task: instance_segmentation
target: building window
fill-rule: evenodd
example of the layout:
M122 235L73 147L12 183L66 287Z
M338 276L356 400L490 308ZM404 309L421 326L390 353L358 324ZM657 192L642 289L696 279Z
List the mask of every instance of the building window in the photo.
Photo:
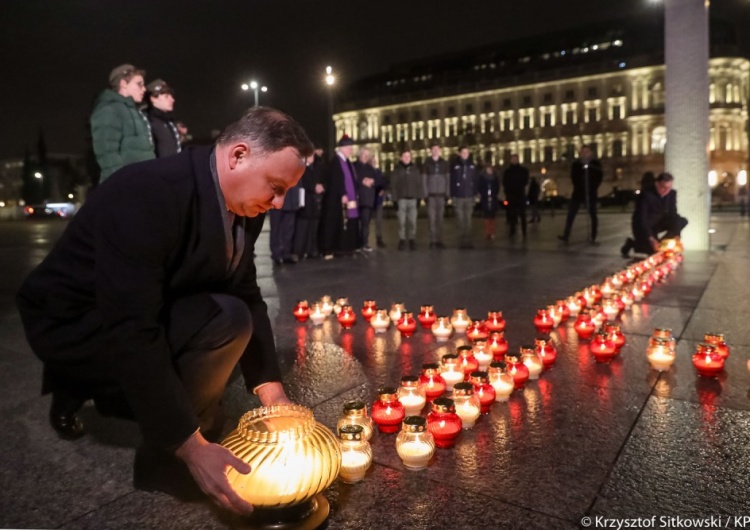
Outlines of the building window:
M503 107L506 108L510 108L511 106L511 99L509 98L505 98L503 101Z
M430 114L431 118L437 118L438 116L438 110L434 108L432 110L431 108Z
M473 105L471 104L466 104L465 107L465 112L466 114L470 114L473 113Z
M566 146L565 154L565 158L570 161L574 160L576 155L575 152L575 145L572 143L568 143Z
M619 140L614 140L613 144L612 145L612 156L615 157L622 157L623 155L623 144L622 140L617 139Z
M359 139L366 139L368 138L367 129L367 122L365 121L361 121L359 125Z
M656 83L652 88L651 94L652 98L653 107L660 107L664 105L664 92L661 83Z
M654 128L652 132L651 139L651 149L653 153L664 153L665 148L667 139L666 136L666 128L663 126L659 126Z
M503 129L504 131L508 131L512 130L512 121L511 117L505 117L503 120Z
M403 122L401 123L408 122L406 113L400 113L399 116L399 122Z
M595 87L588 87L587 94L589 99L590 98L596 98L598 93L597 88Z
M575 99L575 94L574 90L567 90L565 94L565 97L567 101L571 101L571 100Z
M552 97L552 93L545 93L543 97L544 104L545 103L550 103L553 101Z
M490 101L485 101L484 104L484 111L488 111L492 110L492 102Z
M413 121L421 121L421 114L419 111L415 111L413 114Z
M574 109L570 109L566 111L566 124L575 124L576 122L575 111Z
M549 163L553 162L554 151L552 146L545 146L544 149L544 161L545 163Z
M546 127L550 127L553 125L552 120L553 115L552 112L547 112L543 114L543 126Z
M595 108L590 108L588 109L587 110L588 122L596 122L597 120L597 109Z
M494 123L492 119L492 117L486 117L483 121L483 128L482 132L487 133L495 132L493 127Z
M532 162L532 148L530 147L525 147L522 152L523 154L523 163L527 164Z
M612 115L614 120L618 120L622 118L621 113L621 107L618 103L618 105L614 105L612 108Z
M451 106L449 106L447 111L449 116L454 116L455 114L455 107Z
M591 150L593 158L599 158L598 149L598 143L596 142L590 142L592 143L588 144Z
M522 128L527 129L532 127L531 122L531 116L527 114L523 116Z
M531 96L527 95L525 96L524 96L522 101L524 106L529 106L533 103L532 102Z

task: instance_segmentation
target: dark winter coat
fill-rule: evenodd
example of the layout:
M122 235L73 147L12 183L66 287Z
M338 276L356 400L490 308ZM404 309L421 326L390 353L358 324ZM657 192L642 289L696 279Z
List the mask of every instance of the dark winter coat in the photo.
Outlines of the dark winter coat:
M499 178L495 173L487 174L483 172L478 181L478 189L480 197L480 207L484 215L494 216L499 207L499 202L498 198L500 187L500 182Z
M435 159L428 157L422 168L424 190L425 196L441 196L447 198L450 196L450 168L448 162L441 158Z
M571 177L573 186L572 199L581 202L586 202L586 188L585 184L586 178L586 174L588 171L589 195L590 199L595 202L597 198L598 189L602 182L603 178L603 173L601 164L598 159L591 159L587 164L580 159L576 159L573 163L571 169Z
M359 204L359 208L374 208L376 203L376 199L378 191L379 177L374 167L370 164L365 164L359 161L353 163L356 174L356 183L358 188ZM365 178L371 178L374 182L371 187L364 186L361 181Z
M416 164L411 163L406 166L403 162L399 162L391 175L390 184L390 190L392 198L396 201L403 199L419 199L424 197L424 189L421 174Z
M525 205L526 199L526 187L529 183L529 174L528 169L518 164L512 164L504 171L502 183L505 197L508 202L509 206L514 207Z
M151 129L155 153L158 158L174 155L181 151L181 145L179 139L179 134L174 123L173 117L171 112L165 112L155 107L149 107L146 112Z
M478 192L478 172L475 164L470 159L464 160L457 158L451 169L450 180L450 188L451 196L455 198L472 198L476 196Z
M129 97L124 97L110 89L106 89L97 99L90 121L94 153L101 171L101 183L117 170L129 164L155 158L155 155L147 118L137 108L134 100Z

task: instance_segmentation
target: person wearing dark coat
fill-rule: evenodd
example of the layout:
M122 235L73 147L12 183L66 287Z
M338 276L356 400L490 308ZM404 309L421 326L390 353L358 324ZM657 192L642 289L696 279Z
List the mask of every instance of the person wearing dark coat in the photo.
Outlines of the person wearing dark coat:
M541 216L539 212L539 200L541 191L541 187L537 178L535 177L531 177L529 183L527 198L527 202L531 211L531 216L530 223L541 222Z
M269 213L270 230L269 237L269 243L273 264L280 265L284 263L295 264L300 260L293 247L295 223L297 213L304 201L304 187L299 183L287 191L282 207L278 209L272 209Z
M364 147L359 150L357 161L353 163L357 179L359 204L360 222L360 240L361 250L369 253L373 250L369 243L370 224L376 206L379 180L379 176L372 164L372 155L370 150Z
M515 236L519 217L521 221L522 234L525 239L527 231L526 216L526 187L529 183L529 174L528 169L520 165L518 154L512 154L509 167L504 171L503 178L503 189L507 203L509 228L511 237Z
M567 245L572 229L573 223L581 205L586 205L591 221L590 244L597 245L598 223L597 209L598 191L603 179L603 173L600 161L594 157L591 148L585 144L581 149L579 158L574 161L571 168L571 176L573 189L563 234L557 237Z
M267 210L281 207L286 191L297 183L304 170L303 159L313 148L302 127L284 112L257 106L223 131L214 146L192 147L175 156L129 165L116 172L90 195L50 253L24 281L15 299L30 347L43 363L43 393L53 393L49 421L62 438L73 439L85 433L77 412L92 397L99 412L136 419L145 443L136 453L134 476L135 488L151 491L182 492L191 484L191 498L201 490L219 505L245 515L253 508L239 497L225 477L228 467L245 474L252 470L223 446L211 442L221 439L219 405L230 375L239 363L247 390L256 393L264 406L289 402L283 389L271 323L258 283L253 251Z
M676 191L672 189L674 177L669 173L662 173L655 178L654 185L642 189L636 202L636 206L632 218L632 229L634 238L628 238L621 249L622 256L628 259L630 250L634 250L637 253L652 254L658 251L660 239L678 237L689 221L677 214Z
M163 80L157 79L147 85L147 94L149 103L145 113L148 118L151 129L155 154L159 158L176 154L181 151L180 134L174 121L173 114L175 100L173 91Z
M478 181L478 190L480 198L480 206L484 219L485 237L490 240L495 238L495 220L499 205L500 180L491 164L487 164L482 171Z
M437 142L433 142L430 147L430 155L424 163L422 170L424 186L424 193L427 199L427 204L429 227L430 248L442 249L446 247L443 242L443 225L446 200L450 197L450 167L447 161L441 157L441 147Z
M450 176L450 191L459 234L459 247L463 249L473 248L471 232L472 232L472 219L478 184L478 172L476 166L471 159L468 147L462 145L459 149L459 155L452 165Z
M324 188L321 182L322 164L317 162L314 155L307 158L305 171L299 183L305 191L305 198L304 205L297 210L294 232L294 253L299 259L310 258L314 259L319 257L318 234L321 206Z
M416 234L419 202L424 196L424 188L421 174L418 167L412 161L411 153L408 149L401 152L400 160L392 173L390 185L392 198L397 204L397 210L399 241L397 249L401 251L406 250L408 239L409 250L416 250Z
M332 259L335 253L352 253L359 247L360 231L360 219L356 172L350 158L353 147L353 140L345 135L339 140L337 151L328 164L324 184L325 191L322 204L319 240L322 253L325 259Z

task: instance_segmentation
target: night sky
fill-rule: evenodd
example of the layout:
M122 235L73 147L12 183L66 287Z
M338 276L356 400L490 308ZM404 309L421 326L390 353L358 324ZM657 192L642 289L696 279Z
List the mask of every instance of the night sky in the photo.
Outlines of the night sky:
M269 92L261 95L261 104L279 108L298 118L316 143L326 144L326 95L323 81L325 65L332 64L340 84L386 70L392 63L424 57L629 16L654 17L659 6L651 0L524 0L463 0L455 3L439 0L378 0L365 2L333 0L126 0L0 0L0 71L4 73L0 89L0 158L23 156L24 147L35 148L40 127L44 132L49 153L81 153L85 148L85 126L95 97L106 87L110 69L127 61L147 71L147 82L159 76L176 89L176 117L186 122L193 136L204 137L235 119L252 101L252 92L240 90L240 84L254 78L269 86ZM745 0L713 0L714 14L737 20L740 28L750 27L750 3Z

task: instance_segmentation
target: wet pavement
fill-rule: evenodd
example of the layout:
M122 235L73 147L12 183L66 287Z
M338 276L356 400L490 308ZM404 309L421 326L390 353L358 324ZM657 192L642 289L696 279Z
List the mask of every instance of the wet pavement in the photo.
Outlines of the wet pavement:
M750 373L747 366L750 331L746 315L750 258L750 221L726 214L713 217L713 252L687 252L684 264L644 301L623 314L620 322L628 342L612 364L597 365L568 322L552 333L559 350L555 366L481 418L473 429L462 433L455 448L438 450L426 471L407 471L395 453L395 436L376 433L371 441L375 459L363 482L351 485L336 481L325 493L331 505L328 529L463 528L580 528L584 517L618 518L657 517L692 517L723 516L722 528L742 527L728 516L750 515ZM579 218L570 246L561 246L556 238L564 219L562 214L530 226L528 240L508 238L500 221L496 241L481 239L481 219L475 219L475 250L455 249L452 220L447 220L447 250L427 250L425 221L420 219L417 251L396 252L395 220L386 220L387 248L366 255L272 267L265 230L256 249L260 282L273 323L287 392L292 400L312 408L317 420L333 429L345 401L359 397L371 405L380 385L397 385L402 375L417 374L423 362L430 362L468 342L461 334L442 344L420 330L404 339L394 327L378 335L361 319L347 332L331 317L321 326L296 323L291 312L298 299L347 296L357 311L365 299L374 299L383 307L399 301L416 313L422 304L433 304L439 316L464 306L474 318L501 309L507 321L506 335L513 350L537 336L532 321L535 311L621 270L628 262L618 255L630 219L626 213L601 214L601 247L584 244L585 218ZM134 450L141 441L137 427L128 421L100 417L89 404L81 412L90 434L74 443L59 440L46 422L50 398L39 396L41 366L25 342L12 297L26 273L45 256L65 226L65 221L0 223L0 409L5 422L0 434L0 528L227 528L227 520L207 503L183 503L166 495L134 491L131 478ZM706 331L724 332L733 350L718 380L697 378L689 357ZM644 353L653 327L670 327L678 340L677 359L671 371L661 374L650 369ZM224 405L234 419L258 403L243 392L239 375L229 386Z

